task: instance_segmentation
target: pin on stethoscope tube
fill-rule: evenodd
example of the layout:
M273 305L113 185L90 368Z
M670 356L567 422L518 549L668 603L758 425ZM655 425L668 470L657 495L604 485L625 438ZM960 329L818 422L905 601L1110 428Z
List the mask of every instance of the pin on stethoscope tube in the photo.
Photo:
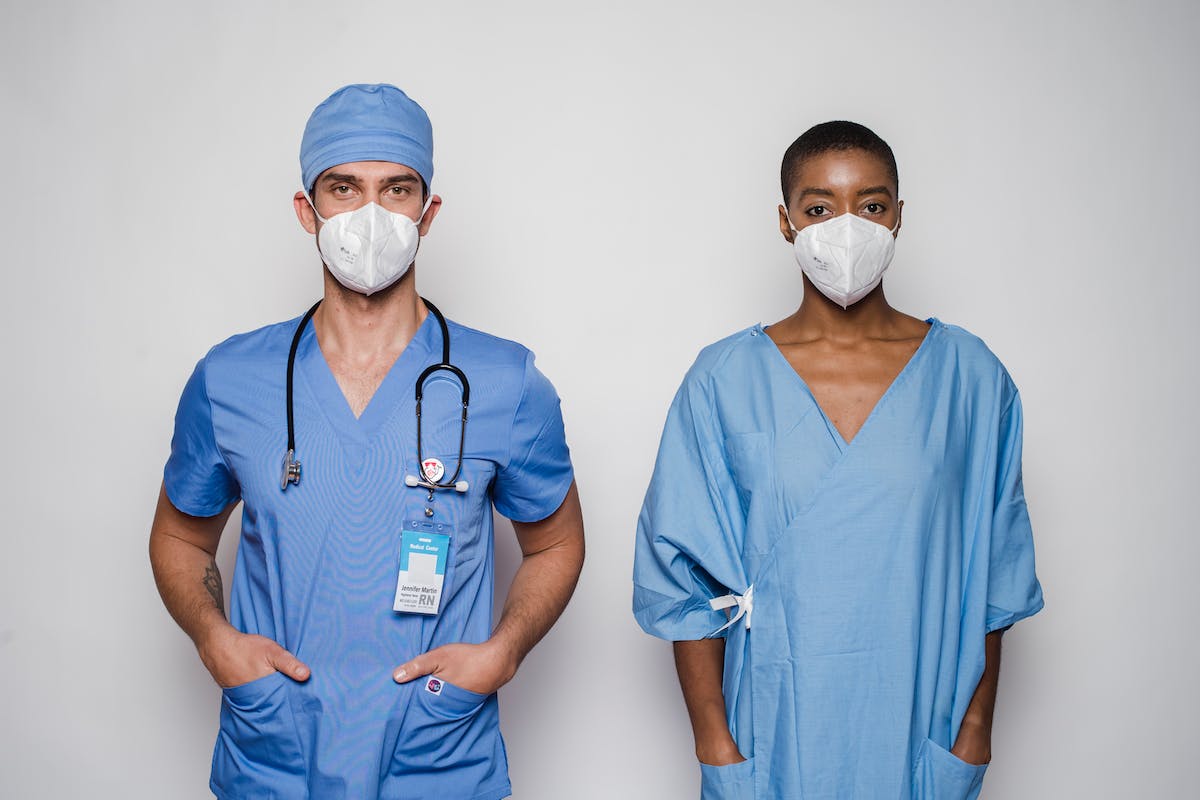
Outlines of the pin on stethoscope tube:
M410 474L405 476L405 486L425 488L428 492L428 500L432 501L435 491L439 489L451 489L463 494L469 490L469 481L460 480L465 449L465 429L467 424L470 392L469 382L464 372L450 362L450 347L448 327L441 312L428 300L421 298L427 309L437 320L442 338L442 357L441 362L429 365L420 375L415 384L415 398L417 458L420 477ZM456 468L450 478L444 481L432 479L424 471L424 459L422 445L422 405L424 384L430 376L439 371L449 372L459 380L461 388L461 411L460 438ZM287 416L287 446L282 465L280 485L283 492L292 484L299 484L301 476L301 463L296 457L293 393L295 359L302 334L320 304L319 300L305 314L298 325L292 340L288 358L286 388ZM425 507L426 516L433 516L433 508Z

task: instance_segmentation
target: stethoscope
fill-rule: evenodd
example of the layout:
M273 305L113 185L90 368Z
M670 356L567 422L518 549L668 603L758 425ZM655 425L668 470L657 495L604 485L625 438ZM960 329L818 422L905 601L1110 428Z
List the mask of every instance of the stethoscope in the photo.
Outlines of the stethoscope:
M442 339L442 357L440 363L429 364L422 372L415 383L415 405L418 475L407 474L404 481L407 487L419 487L428 490L428 500L432 500L436 489L451 489L464 494L470 486L466 480L459 480L462 468L470 390L468 379L462 370L450 362L450 344L448 328L442 313L428 300L421 298L428 311L437 319ZM462 410L457 465L453 474L448 480L441 481L445 468L435 459L431 459L428 466L422 452L422 409L423 391L426 380L438 371L450 372L460 381ZM287 449L283 460L280 487L285 492L289 484L299 484L301 476L301 463L295 457L294 411L293 394L295 359L302 334L322 301L318 301L305 314L298 325L292 340L288 356L286 386L287 420ZM425 516L433 516L433 509L426 507Z

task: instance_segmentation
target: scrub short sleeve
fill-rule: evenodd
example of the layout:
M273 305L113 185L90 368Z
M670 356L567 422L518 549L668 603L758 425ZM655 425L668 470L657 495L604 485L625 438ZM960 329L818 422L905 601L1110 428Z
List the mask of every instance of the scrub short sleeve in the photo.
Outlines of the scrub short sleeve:
M1039 611L1043 605L1042 591L1035 572L1032 531L1023 490L1021 462L1022 450L1022 410L1019 395L1015 394L1002 416L999 429L997 480L991 540L987 600L987 631L991 632L1008 626Z
M725 622L725 614L713 610L708 601L717 596L746 590L739 543L745 527L735 487L724 458L723 441L715 426L705 391L691 378L679 390L668 413L651 482L638 520L633 579L633 611L638 624L649 634L671 641L696 640L711 636Z
M206 361L202 359L197 365L183 391L176 415L170 455L164 471L164 485L171 503L180 511L189 515L203 517L215 515L239 498L239 489L218 447L213 426L212 409L207 391L206 376Z
M573 479L573 474L558 397L551 382L535 367L531 353L526 356L523 392L514 416L510 437L508 463L498 472L493 485L493 501L497 510L506 517L516 522L533 522L543 520L555 512L562 503Z

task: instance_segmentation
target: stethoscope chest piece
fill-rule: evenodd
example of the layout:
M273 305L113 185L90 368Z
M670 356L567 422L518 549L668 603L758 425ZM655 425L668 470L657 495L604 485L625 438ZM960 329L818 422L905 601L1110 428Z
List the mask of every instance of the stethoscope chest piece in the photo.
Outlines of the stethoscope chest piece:
M289 484L298 484L301 476L301 463L295 459L295 453L293 449L288 449L282 462L281 477L281 491L285 491Z

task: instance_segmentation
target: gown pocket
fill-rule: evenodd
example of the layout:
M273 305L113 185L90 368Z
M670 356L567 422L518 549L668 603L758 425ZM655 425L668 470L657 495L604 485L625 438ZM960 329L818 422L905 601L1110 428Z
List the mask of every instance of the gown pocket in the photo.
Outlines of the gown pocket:
M298 732L290 702L289 679L276 671L245 684L223 690L219 732L213 758L213 784L231 797L275 797L302 796L306 790L305 777L306 769Z
M974 765L966 763L930 739L926 739L919 749L914 769L912 799L917 800L975 800L979 795L987 765Z
M701 800L754 800L753 759L748 759L742 762L723 766L716 766L700 763L701 775Z

